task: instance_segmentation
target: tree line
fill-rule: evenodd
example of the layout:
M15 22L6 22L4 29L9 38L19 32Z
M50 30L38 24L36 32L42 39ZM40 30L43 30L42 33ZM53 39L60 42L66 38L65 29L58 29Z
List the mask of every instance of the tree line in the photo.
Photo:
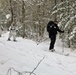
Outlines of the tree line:
M16 25L19 29L19 31L17 33L18 36L22 36L24 38L26 37L32 39L32 38L38 40L39 38L43 38L44 36L45 31L47 24L49 20L55 20L59 21L59 24L60 28L64 29L65 33L61 35L60 34L60 38L64 38L65 43L69 46L67 47L76 48L76 24L75 26L76 20L76 1L74 0L60 0L61 1L58 4L57 1L59 1L59 0L0 0L0 23L4 25L3 26L7 28L8 30L8 28L14 20L15 21L16 21L17 24ZM6 16L9 15L9 16L7 19ZM65 37L62 37L63 36Z

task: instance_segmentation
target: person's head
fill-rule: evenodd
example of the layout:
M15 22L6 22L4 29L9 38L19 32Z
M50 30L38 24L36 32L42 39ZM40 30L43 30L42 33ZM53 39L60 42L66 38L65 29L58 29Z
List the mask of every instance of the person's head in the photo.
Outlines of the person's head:
M53 24L55 22L53 21L49 21L49 24Z
M54 23L58 24L58 21L54 21Z

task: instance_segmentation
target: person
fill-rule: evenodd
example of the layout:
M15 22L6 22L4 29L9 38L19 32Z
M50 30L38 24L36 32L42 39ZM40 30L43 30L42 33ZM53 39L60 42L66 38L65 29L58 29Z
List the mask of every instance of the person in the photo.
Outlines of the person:
M9 34L8 41L11 41L11 37L13 37L13 41L17 41L16 38L16 25L15 27L16 23L14 22L13 21L10 27L9 28L9 32L10 30Z
M49 35L50 41L51 39L49 50L53 52L54 50L55 52L54 45L56 41L56 38L57 32L64 33L64 31L59 29L58 24L57 26L57 22L51 21L47 24L47 31Z

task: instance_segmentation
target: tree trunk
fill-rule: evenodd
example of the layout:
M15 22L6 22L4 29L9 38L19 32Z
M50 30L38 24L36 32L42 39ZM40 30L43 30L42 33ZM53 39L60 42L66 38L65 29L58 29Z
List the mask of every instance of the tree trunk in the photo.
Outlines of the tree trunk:
M54 21L57 21L57 14L55 14L55 17ZM55 7L57 3L57 0L55 0Z
M12 0L8 1L10 2L10 6L11 18L11 24L13 21L13 11L12 4Z
M23 37L24 39L25 35L25 23L24 25L25 17L25 7L24 9L25 4L23 0L22 1L22 22L23 28L22 26L23 32L22 38Z

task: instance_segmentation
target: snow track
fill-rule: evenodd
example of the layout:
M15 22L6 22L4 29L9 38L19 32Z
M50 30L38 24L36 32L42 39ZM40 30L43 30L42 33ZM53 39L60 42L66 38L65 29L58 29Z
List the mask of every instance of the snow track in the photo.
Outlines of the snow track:
M17 41L18 42L8 41L7 40L8 36L7 38L8 33L7 33L3 35L5 36L3 37L1 37L0 40L0 75L6 75L9 68L13 67L16 70L20 72L26 71L30 71L31 72L36 66L41 59L45 56L44 60L43 60L34 72L37 75L76 75L76 61L75 52L73 52L69 51L69 49L67 48L65 48L67 52L68 50L69 52L71 55L69 56L65 56L50 52L46 51L43 50L48 50L48 46L50 45L45 42L44 44L44 42L38 45L37 46L36 42L26 39L19 38L18 36ZM10 75L18 75L18 73L17 73L13 70L12 69L12 74ZM61 47L60 47L56 45L55 48L60 51L61 51ZM48 41L46 42L50 43Z

